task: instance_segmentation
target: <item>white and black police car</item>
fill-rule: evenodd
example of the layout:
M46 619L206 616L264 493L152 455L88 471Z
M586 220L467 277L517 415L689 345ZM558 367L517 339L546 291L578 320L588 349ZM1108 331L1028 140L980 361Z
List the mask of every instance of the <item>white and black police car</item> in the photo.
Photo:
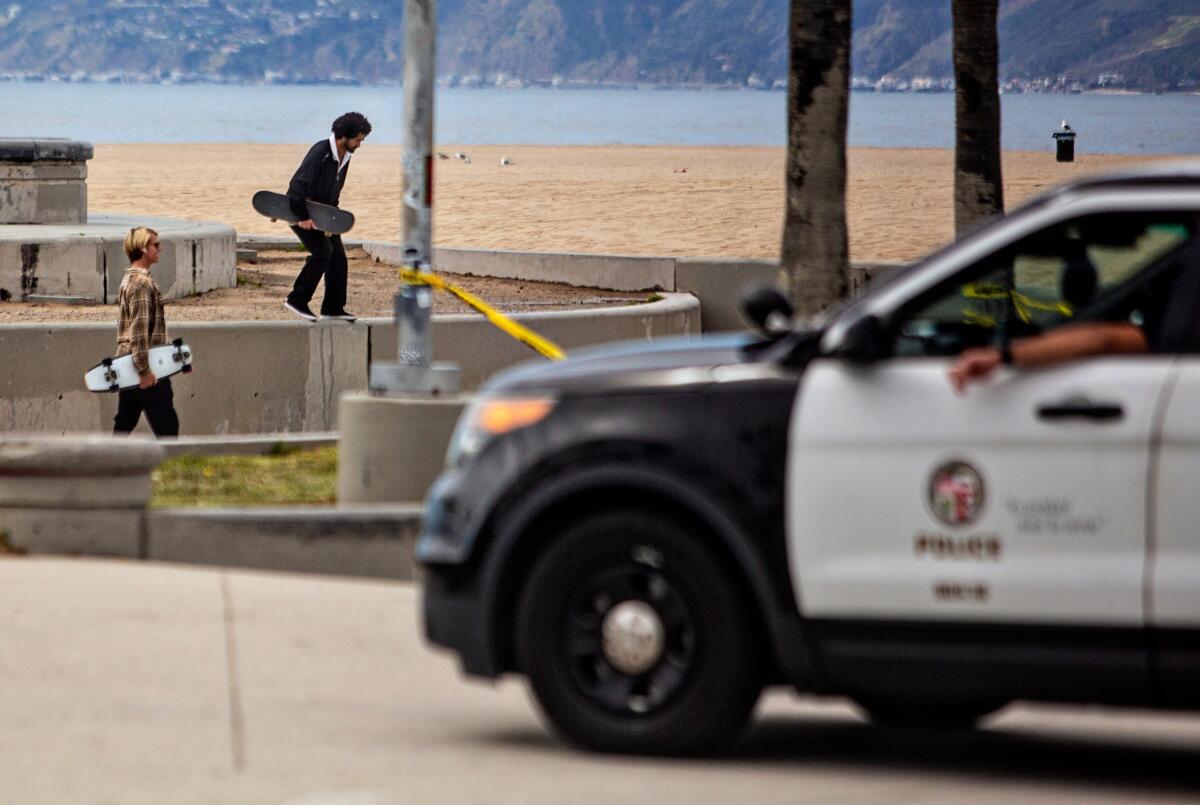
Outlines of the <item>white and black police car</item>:
M430 641L455 650L471 675L524 674L549 722L571 742L602 751L670 753L711 752L739 733L765 684L852 698L876 722L967 726L1016 699L1184 708L1200 705L1200 167L1200 162L1165 165L1077 182L1048 194L870 288L865 294L805 327L772 327L787 311L782 296L759 293L747 306L759 333L599 348L558 364L521 366L494 377L458 423L444 473L431 490L417 554L425 569L424 620ZM1151 354L1097 357L1039 371L1003 368L992 380L956 396L946 376L953 355L1088 320L1133 321L1147 332Z

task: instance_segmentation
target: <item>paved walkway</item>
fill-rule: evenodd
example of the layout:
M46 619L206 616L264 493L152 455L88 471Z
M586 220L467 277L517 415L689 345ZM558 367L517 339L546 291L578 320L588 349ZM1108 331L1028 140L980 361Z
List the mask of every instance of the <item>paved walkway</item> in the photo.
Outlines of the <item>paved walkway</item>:
M703 761L603 758L568 750L546 735L519 684L464 684L449 657L426 650L419 637L416 590L404 584L113 561L0 557L0 608L5 626L0 645L0 803L153 803L220 802L370 805L415 802L695 803L706 802L998 802L1195 801L1200 795L1200 721L1198 717L1053 708L1013 708L982 733L952 737L893 733L863 725L848 707L772 694L747 742L731 758Z

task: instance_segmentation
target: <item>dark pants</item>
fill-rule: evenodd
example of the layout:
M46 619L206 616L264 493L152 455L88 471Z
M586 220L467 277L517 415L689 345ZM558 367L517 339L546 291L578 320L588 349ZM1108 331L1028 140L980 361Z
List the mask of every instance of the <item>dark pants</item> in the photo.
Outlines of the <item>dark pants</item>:
M119 390L118 409L114 419L114 434L129 433L135 428L143 411L155 436L177 436L179 432L179 420L173 405L173 393L170 380L164 379L159 381L152 387L146 390L136 387Z
M287 300L294 304L307 305L311 300L322 277L325 277L325 291L320 312L324 314L338 314L343 312L346 301L347 271L347 261L340 235L328 236L318 230L305 230L293 225L292 230L310 253Z

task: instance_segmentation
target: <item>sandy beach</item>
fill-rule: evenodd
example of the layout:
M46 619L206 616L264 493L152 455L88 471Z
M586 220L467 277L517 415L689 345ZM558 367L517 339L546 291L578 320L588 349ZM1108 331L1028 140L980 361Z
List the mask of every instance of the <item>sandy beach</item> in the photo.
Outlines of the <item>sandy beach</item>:
M470 164L454 158L435 160L435 242L445 246L532 251L775 258L778 254L783 212L784 149L751 147L573 147L445 145L437 150L449 155L459 150L471 156ZM226 222L242 233L289 234L285 226L256 215L249 197L258 189L284 190L307 145L199 144L99 144L89 165L89 209ZM857 260L915 259L952 238L953 153L944 149L851 149L848 194L851 258ZM354 237L396 240L399 234L400 146L372 145L369 140L354 157L341 205L357 215ZM1011 152L1004 154L1005 196L1010 209L1028 197L1077 176L1109 170L1147 158L1082 153L1074 164L1057 164L1048 143L1045 153ZM501 167L502 156L515 164Z

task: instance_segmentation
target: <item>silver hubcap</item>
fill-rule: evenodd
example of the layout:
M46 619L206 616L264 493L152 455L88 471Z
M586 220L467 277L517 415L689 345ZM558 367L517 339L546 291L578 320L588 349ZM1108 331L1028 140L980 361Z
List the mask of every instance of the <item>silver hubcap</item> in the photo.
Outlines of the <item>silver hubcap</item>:
M613 607L604 618L601 631L605 657L617 670L630 675L644 674L655 666L662 657L665 643L665 631L661 620L654 608L644 602L636 600L627 600Z

